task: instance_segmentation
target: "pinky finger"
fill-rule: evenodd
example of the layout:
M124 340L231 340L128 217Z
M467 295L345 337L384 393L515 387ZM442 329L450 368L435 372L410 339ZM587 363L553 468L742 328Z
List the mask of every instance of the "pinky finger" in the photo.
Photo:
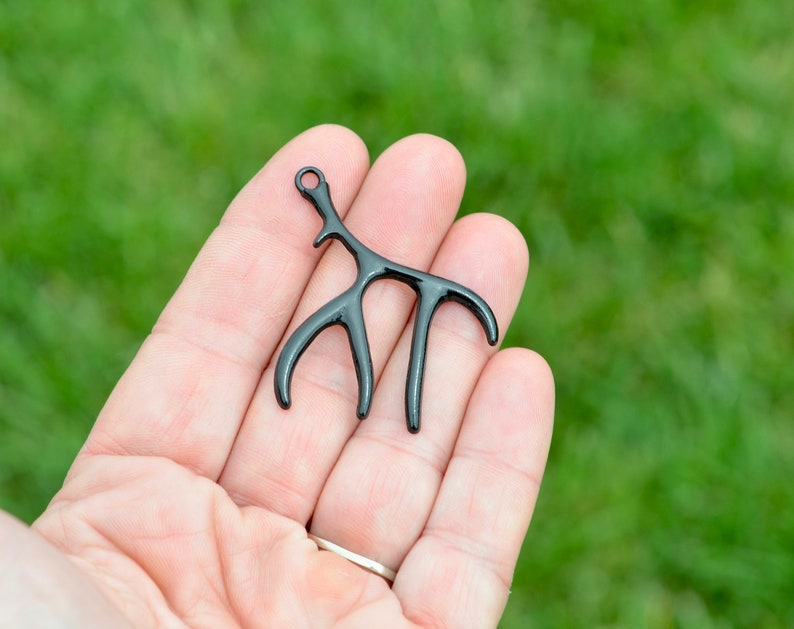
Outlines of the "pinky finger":
M493 357L484 370L472 396L462 428L433 509L423 534L406 557L393 586L407 617L421 626L478 627L495 627L504 609L517 559L534 507L550 444L554 409L554 387L551 373L545 361L533 352L517 348L502 351Z

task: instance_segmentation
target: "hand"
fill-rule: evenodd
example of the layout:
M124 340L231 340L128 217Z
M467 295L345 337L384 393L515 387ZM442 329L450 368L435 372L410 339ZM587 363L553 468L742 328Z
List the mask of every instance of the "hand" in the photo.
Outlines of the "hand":
M293 406L288 412L278 407L273 390L273 367L281 345L300 322L352 283L353 261L339 243L312 249L321 219L294 188L294 174L306 164L324 171L337 209L351 232L375 251L398 262L460 282L486 298L505 331L520 297L528 263L525 243L515 227L491 214L472 215L453 223L466 179L462 159L450 144L430 136L411 136L390 147L371 168L362 141L344 128L323 125L305 132L280 150L234 200L103 409L60 492L30 530L7 517L0 520L0 547L12 549L0 571L1 608L26 619L46 613L77 626L308 627L495 627L505 605L517 556L533 509L548 450L553 412L553 384L546 362L527 349L491 349L471 312L455 304L442 306L432 323L425 378L421 432L411 435L405 427L404 392L414 295L402 285L379 281L368 290L363 306L377 383L370 417L361 423L355 416L357 386L346 335L337 325L321 333L300 360L292 386ZM321 551L307 536L307 526L314 534L397 570L394 585L331 552Z

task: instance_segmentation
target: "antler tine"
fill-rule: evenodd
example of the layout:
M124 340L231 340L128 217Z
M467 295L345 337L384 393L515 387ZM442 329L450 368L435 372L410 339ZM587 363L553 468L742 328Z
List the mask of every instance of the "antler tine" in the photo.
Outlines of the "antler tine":
M357 260L360 251L363 247L344 225L333 204L330 194L330 189L321 170L311 166L300 169L295 178L295 184L303 197L312 203L323 221L323 225L313 244L314 247L319 247L327 238L334 238L340 241ZM307 173L312 173L319 179L316 187L307 187L302 180Z
M496 318L492 310L485 300L473 291L459 284L442 278L437 278L444 283L448 291L444 301L453 301L462 305L471 311L477 318L481 324L486 335L486 338L490 346L495 346L498 341L499 336Z
M282 408L287 409L291 406L291 384L295 368L299 359L314 339L326 328L342 320L344 304L340 296L328 303L303 322L295 331L284 346L277 361L275 375L275 390L278 403Z
M359 391L358 398L357 417L364 420L368 415L370 410L374 386L374 379L373 366L363 316L362 292L350 290L350 302L341 321L347 332L357 378Z
M422 285L417 290L417 304L409 362L406 380L405 402L406 422L409 432L416 433L420 430L420 422L421 404L426 357L426 353L429 331L433 316L438 307L443 303L443 294L429 295L437 286L426 286Z
M359 389L357 413L358 419L364 419L369 413L374 385L374 377L371 356L363 320L362 300L360 290L348 290L321 308L301 324L286 343L277 361L275 376L275 390L278 403L282 408L287 409L291 406L291 382L298 361L311 343L323 330L337 323L346 329L350 345Z

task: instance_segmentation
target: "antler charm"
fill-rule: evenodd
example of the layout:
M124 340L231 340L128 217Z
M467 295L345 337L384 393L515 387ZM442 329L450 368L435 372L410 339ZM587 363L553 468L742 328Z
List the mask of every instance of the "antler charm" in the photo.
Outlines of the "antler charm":
M285 345L277 361L275 377L276 398L281 407L287 409L291 406L290 387L297 361L318 334L328 326L339 324L347 331L359 387L357 415L360 420L366 418L370 409L374 383L372 361L363 317L362 304L363 294L371 283L380 279L398 280L410 286L417 294L417 310L407 377L405 402L407 427L411 433L419 432L422 389L428 334L433 315L440 305L448 301L458 302L473 312L483 326L489 345L495 345L499 337L495 316L486 302L474 292L455 282L395 263L372 251L355 238L343 224L332 203L329 188L322 172L315 167L307 167L297 171L295 185L305 199L311 202L323 220L323 227L314 242L315 248L330 238L339 240L356 260L358 275L352 286L310 316L293 334ZM315 188L306 187L301 180L308 172L314 174L319 181Z

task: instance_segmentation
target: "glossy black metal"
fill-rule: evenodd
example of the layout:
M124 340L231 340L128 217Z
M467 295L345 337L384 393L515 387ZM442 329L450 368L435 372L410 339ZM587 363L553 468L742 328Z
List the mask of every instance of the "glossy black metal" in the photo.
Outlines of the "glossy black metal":
M429 328L434 314L440 305L449 301L460 303L473 312L483 326L489 345L496 345L498 338L497 320L488 304L474 292L455 282L395 263L372 251L355 238L343 224L332 203L329 187L322 172L315 167L304 167L296 174L295 185L305 199L311 202L323 220L323 225L313 245L317 247L329 238L338 239L355 259L358 273L353 285L309 317L293 334L286 343L277 361L275 376L276 397L281 407L286 409L291 406L290 387L297 361L316 336L328 326L339 324L347 331L359 386L357 413L359 419L366 418L370 409L374 383L373 368L362 311L363 294L371 283L380 279L398 280L410 286L417 294L417 308L407 377L405 401L407 426L411 433L419 432L422 387ZM303 179L309 172L319 179L315 187L304 186Z

